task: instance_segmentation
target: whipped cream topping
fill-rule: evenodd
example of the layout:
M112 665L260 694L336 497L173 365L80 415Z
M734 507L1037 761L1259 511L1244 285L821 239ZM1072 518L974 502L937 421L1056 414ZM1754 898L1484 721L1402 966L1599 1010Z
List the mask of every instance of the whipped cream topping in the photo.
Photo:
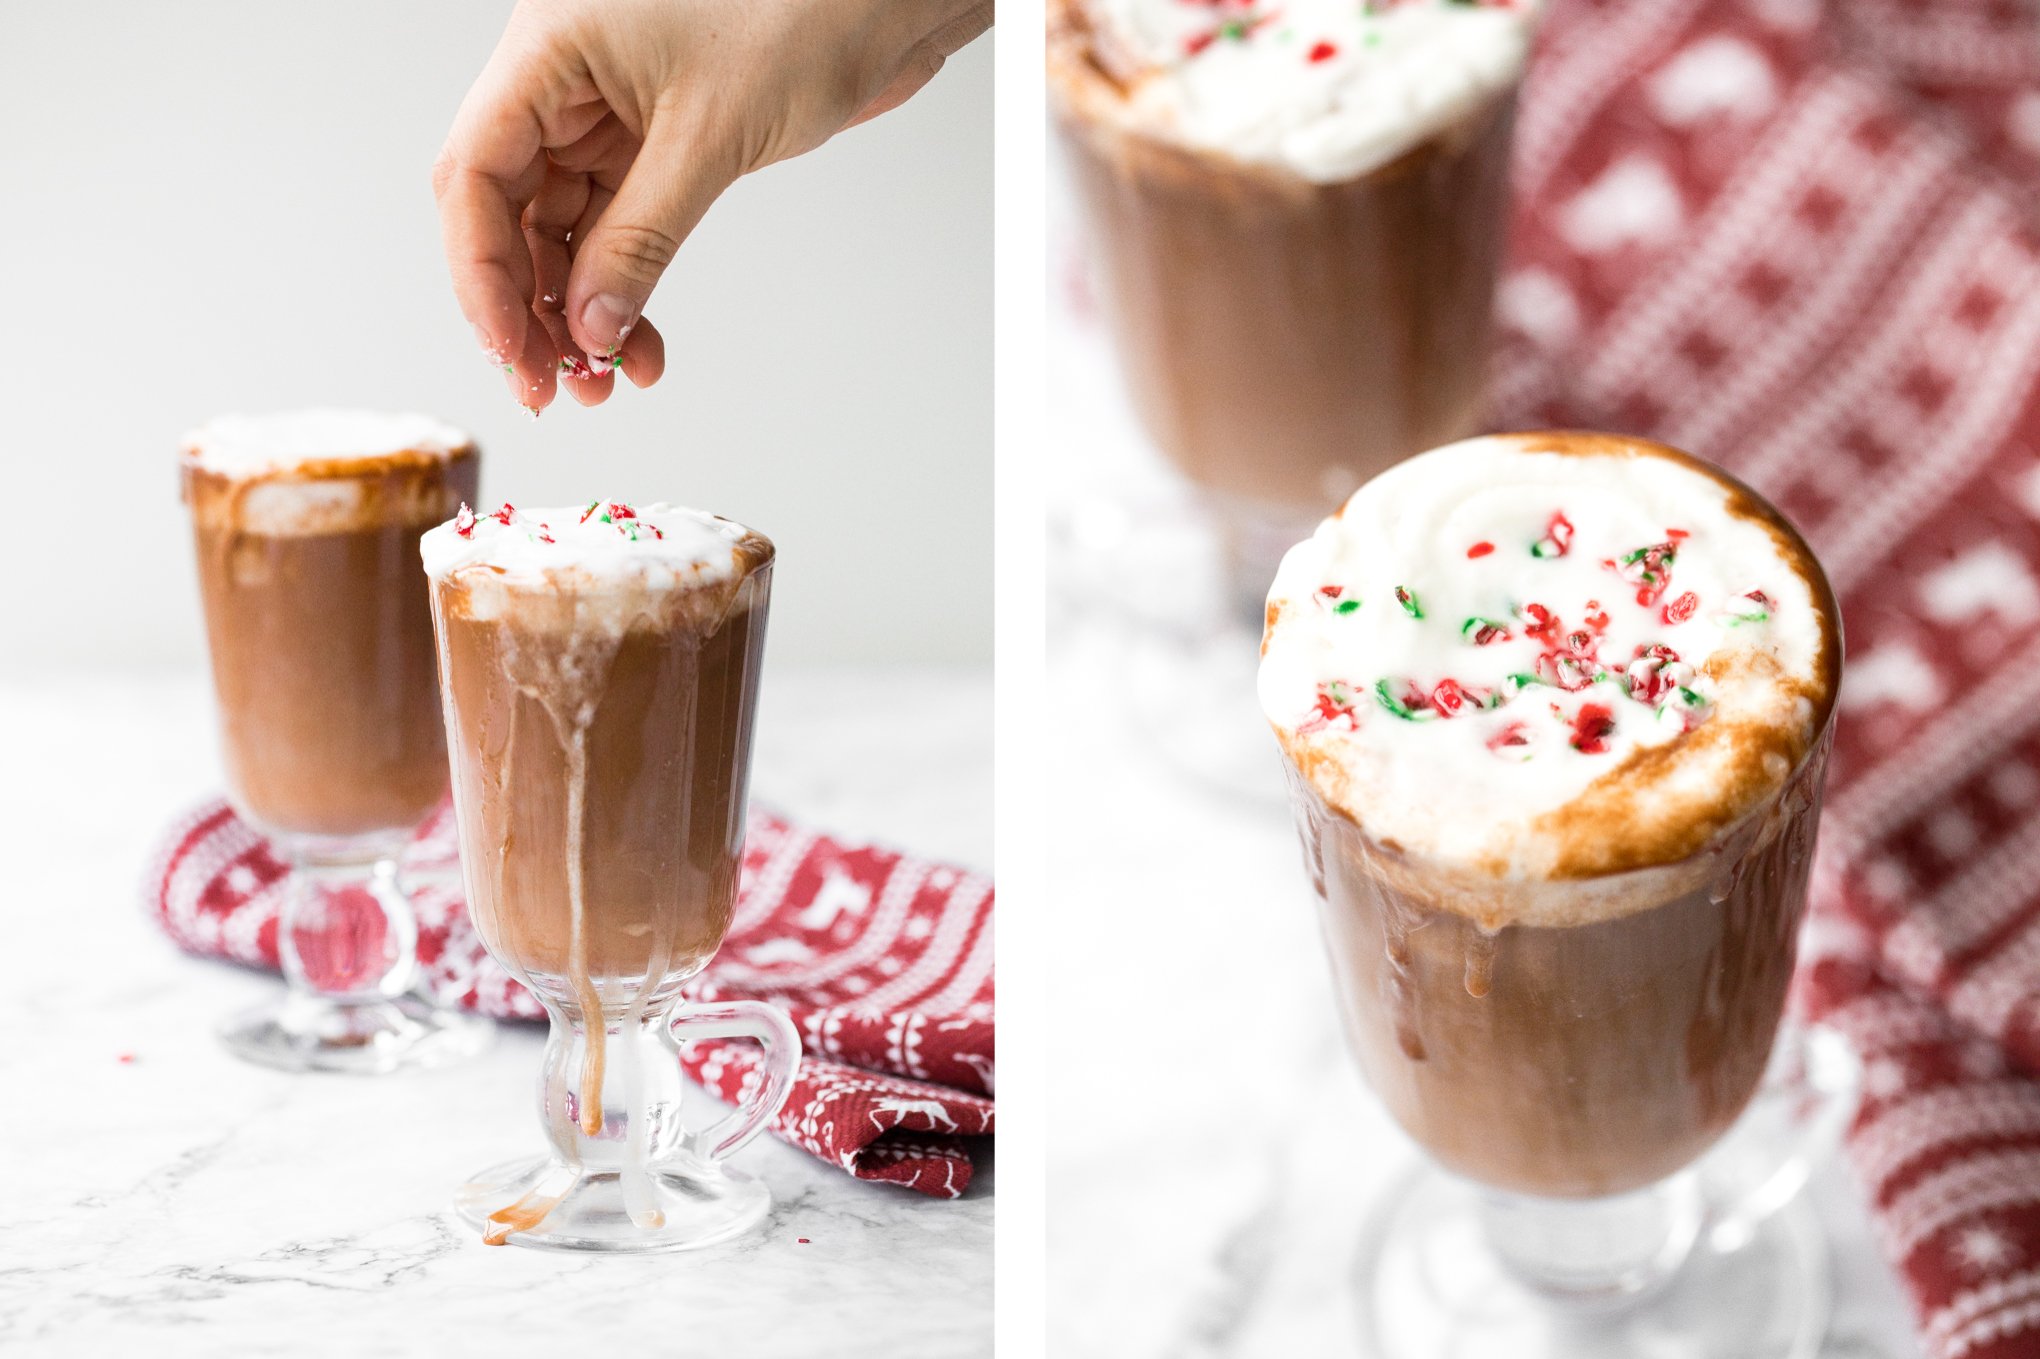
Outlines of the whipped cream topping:
M634 506L622 502L596 501L570 506L521 509L508 504L480 514L464 504L456 517L427 531L419 545L426 572L435 577L448 577L472 567L485 567L492 578L507 583L560 583L567 578L592 583L613 581L659 588L726 581L747 572L744 544L759 540L751 530L715 515L662 503Z
M425 414L336 409L309 409L265 414L229 414L185 434L181 447L186 462L229 477L243 478L275 475L316 463L372 462L406 454L445 458L474 446L471 437L458 429Z
M1081 0L1107 67L1133 66L1123 115L1145 130L1246 161L1277 164L1316 182L1342 181L1376 168L1469 116L1521 78L1541 0L1106 0Z
M1816 739L1832 702L1839 643L1827 589L1803 542L1747 491L1683 455L1650 443L1594 435L1532 434L1471 439L1408 460L1373 479L1283 560L1270 595L1258 686L1262 706L1292 760L1323 796L1375 838L1431 860L1496 877L1574 876L1582 829L1635 842L1610 862L1653 862L1654 845L1672 859L1693 849L1690 828L1721 828L1780 785Z

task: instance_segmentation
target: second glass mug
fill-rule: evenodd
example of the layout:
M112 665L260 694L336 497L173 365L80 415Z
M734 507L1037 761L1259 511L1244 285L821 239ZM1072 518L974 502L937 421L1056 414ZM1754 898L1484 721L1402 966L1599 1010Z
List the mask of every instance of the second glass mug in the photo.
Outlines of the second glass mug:
M1474 433L1483 420L1492 305L1509 211L1507 177L1517 92L1514 81L1386 163L1329 183L1173 141L1139 124L1079 0L1050 0L1049 97L1098 267L1104 307L1132 402L1149 437L1194 491L1219 548L1223 607L1230 618L1258 624L1266 584L1282 554L1359 483L1407 456Z
M661 521L669 538L685 515L688 531L731 532L736 575L719 581L596 578L575 571L514 578L490 566L433 574L432 599L463 865L471 911L485 947L540 1000L551 1020L539 1100L549 1151L484 1171L459 1194L457 1209L490 1243L619 1252L671 1251L721 1242L755 1224L770 1207L766 1187L723 1163L769 1124L788 1098L801 1053L798 1035L784 1014L764 1003L685 1004L681 989L716 953L730 924L738 888L755 706L772 568L771 543L725 522L679 510ZM740 1109L702 1130L683 1123L680 1045L700 1039L746 1039L761 1045L761 1073Z
M427 599L416 565L419 537L476 489L478 453L465 437L417 417L309 410L218 421L187 437L182 490L192 516L230 802L290 865L279 909L276 944L288 987L283 999L234 1016L220 1030L227 1047L248 1060L286 1069L374 1073L447 1062L476 1052L491 1036L488 1021L438 1006L422 990L416 954L417 924L396 861L445 794L446 774ZM218 445L278 455L274 464L210 463ZM356 453L289 456L304 446L355 448Z
M1374 1343L1391 1353L1442 1353L1472 1337L1516 1345L1515 1354L1598 1355L1590 1331L1566 1329L1569 1315L1616 1313L1667 1285L1701 1246L1735 1250L1795 1191L1854 1111L1854 1061L1781 1024L1804 911L1833 716L1818 741L1772 796L1688 859L1580 882L1522 884L1523 892L1591 891L1635 906L1580 925L1510 925L1493 934L1445 903L1466 885L1374 841L1288 765L1292 802L1321 913L1349 1042L1371 1087L1400 1124L1465 1190L1426 1191L1421 1179L1378 1227L1364 1269L1384 1273L1385 1253L1427 1249L1406 1239L1447 1230L1439 1220L1458 1211L1475 1219L1453 1249L1478 1241L1527 1297L1526 1316L1511 1316L1489 1287L1479 1301L1396 1299L1394 1308L1466 1309L1421 1326L1443 1349L1410 1348L1376 1315ZM1738 1121L1763 1082L1789 1080L1791 1112L1744 1138ZM1709 1173L1704 1162L1733 1124L1745 1145L1728 1173ZM1364 1306L1385 1311L1380 1281L1363 1279ZM1543 1339L1547 1322L1565 1338L1539 1350L1520 1327ZM1817 1070L1780 1072L1775 1064L1805 1061ZM1817 1338L1819 1315L1796 1324ZM1611 1334L1616 1354L1633 1339Z

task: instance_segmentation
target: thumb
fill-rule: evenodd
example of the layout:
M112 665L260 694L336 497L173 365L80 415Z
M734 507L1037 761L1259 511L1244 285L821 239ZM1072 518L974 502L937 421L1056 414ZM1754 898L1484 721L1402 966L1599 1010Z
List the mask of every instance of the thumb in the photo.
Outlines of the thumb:
M709 206L736 177L720 167L732 158L720 156L694 132L691 122L671 112L656 112L625 178L576 248L568 283L565 311L572 336L593 361L613 361L667 267Z

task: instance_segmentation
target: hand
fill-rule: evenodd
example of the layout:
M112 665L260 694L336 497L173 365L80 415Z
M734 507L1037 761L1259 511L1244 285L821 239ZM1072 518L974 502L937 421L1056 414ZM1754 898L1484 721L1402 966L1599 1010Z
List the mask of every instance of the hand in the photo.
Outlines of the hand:
M642 312L658 280L711 202L741 175L812 149L839 131L900 105L936 73L947 56L987 29L993 16L988 0L523 0L459 111L433 173L444 242L457 298L485 351L508 371L514 395L534 416L554 399L558 377L584 406L607 399L618 367L640 388L657 381L664 368L664 341Z

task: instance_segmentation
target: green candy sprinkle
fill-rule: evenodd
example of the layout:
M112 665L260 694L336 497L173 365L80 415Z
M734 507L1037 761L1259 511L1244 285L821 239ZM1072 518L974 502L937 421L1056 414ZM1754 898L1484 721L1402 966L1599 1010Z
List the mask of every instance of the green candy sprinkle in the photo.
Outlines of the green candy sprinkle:
M1340 601L1333 606L1333 613L1340 615L1349 615L1357 611L1361 606L1361 601L1357 599L1348 599Z
M1394 590L1395 597L1398 603L1409 616L1415 619L1422 619L1424 615L1417 597L1405 587L1397 586Z
M1404 721L1416 721L1421 720L1414 711L1393 695L1387 679L1383 678L1375 685L1375 694L1382 707Z

